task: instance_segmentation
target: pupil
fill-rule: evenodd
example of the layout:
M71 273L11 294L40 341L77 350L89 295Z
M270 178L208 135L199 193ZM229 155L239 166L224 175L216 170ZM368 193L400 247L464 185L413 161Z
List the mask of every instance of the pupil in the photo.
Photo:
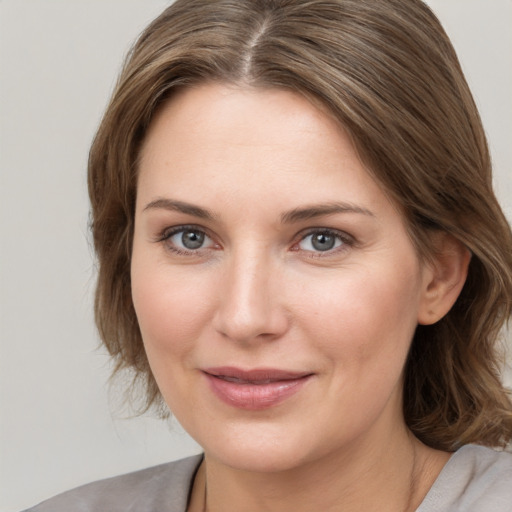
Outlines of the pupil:
M182 242L184 246L188 249L196 249L200 248L203 244L204 240L204 233L193 231L188 231L183 233L182 238Z
M312 244L314 248L320 251L325 251L329 250L333 248L335 244L335 237L328 234L322 233L314 236L312 240Z

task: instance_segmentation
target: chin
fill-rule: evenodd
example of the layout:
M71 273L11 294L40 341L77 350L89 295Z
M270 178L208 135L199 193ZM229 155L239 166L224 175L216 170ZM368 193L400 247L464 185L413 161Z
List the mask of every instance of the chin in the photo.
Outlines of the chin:
M290 431L291 429L269 424L257 424L241 429L227 428L221 433L213 433L206 439L196 439L204 449L206 457L214 460L223 465L242 471L262 473L282 472L292 470L323 456L329 450L322 450L322 446L318 444L320 440L309 433Z
M296 450L283 450L279 448L270 446L264 449L246 448L241 449L234 445L232 449L220 450L213 453L205 452L206 457L212 457L223 465L241 471L255 473L276 473L289 471L300 467L305 461L298 456Z

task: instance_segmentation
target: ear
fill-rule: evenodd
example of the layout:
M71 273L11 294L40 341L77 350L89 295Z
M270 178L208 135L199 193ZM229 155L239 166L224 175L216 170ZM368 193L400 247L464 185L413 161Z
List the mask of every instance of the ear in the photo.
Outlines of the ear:
M418 312L418 323L424 325L430 325L435 323L447 314L457 299L463 287L466 280L471 253L462 243L446 232L436 232L432 238L434 253L431 260L424 263L422 295Z

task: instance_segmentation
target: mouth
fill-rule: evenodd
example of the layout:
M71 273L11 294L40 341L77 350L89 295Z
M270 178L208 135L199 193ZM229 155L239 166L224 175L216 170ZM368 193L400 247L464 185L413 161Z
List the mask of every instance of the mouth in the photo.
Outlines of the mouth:
M276 369L262 369L244 370L232 367L223 367L221 368L209 368L202 370L214 394L225 403L233 407L248 410L263 410L280 404L300 391L314 374L310 372L298 372Z

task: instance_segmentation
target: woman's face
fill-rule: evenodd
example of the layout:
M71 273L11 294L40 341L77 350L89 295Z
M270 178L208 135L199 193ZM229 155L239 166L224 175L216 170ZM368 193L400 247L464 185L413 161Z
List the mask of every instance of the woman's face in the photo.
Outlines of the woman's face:
M133 299L150 365L166 403L187 431L201 444L207 455L228 466L261 471L293 468L351 448L360 442L381 443L404 429L401 408L402 370L421 309L428 276L407 234L403 218L360 162L347 135L333 120L301 96L287 91L231 87L219 84L208 84L180 92L159 112L151 126L141 154L131 275Z

